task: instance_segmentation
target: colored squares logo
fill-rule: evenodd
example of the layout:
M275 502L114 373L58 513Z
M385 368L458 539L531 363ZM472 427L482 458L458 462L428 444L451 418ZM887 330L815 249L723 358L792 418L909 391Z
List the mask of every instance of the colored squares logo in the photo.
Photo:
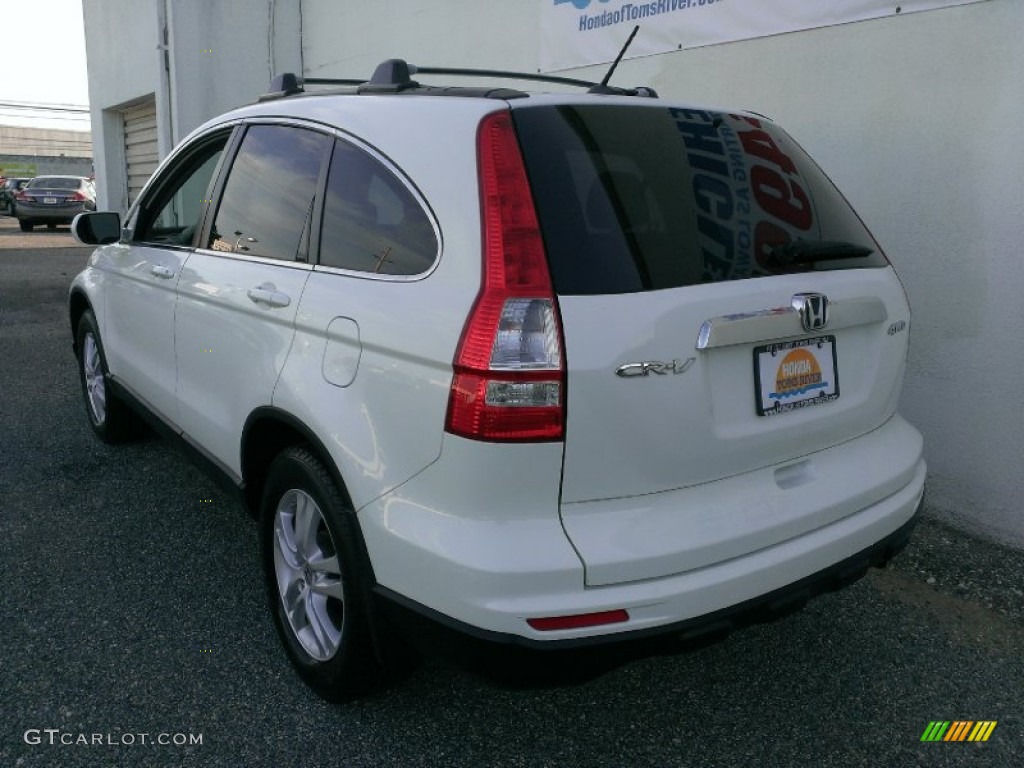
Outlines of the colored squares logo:
M926 742L962 742L966 741L979 742L987 741L997 725L997 721L930 721L919 741Z

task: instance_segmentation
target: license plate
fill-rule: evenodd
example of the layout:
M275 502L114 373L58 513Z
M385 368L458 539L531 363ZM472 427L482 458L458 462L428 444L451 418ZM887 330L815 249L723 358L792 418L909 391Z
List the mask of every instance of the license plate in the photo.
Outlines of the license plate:
M840 394L837 367L836 339L834 335L791 341L759 346L754 349L754 368L756 387L756 408L759 416L773 416L793 410L829 402L838 398Z
M52 205L57 204L58 200L54 197L43 197L43 203L48 205Z

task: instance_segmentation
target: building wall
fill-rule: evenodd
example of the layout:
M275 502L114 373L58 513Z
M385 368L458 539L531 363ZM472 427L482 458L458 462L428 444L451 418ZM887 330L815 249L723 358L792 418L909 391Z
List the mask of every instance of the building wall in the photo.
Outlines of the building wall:
M83 0L83 8L89 76L89 94L99 210L125 211L127 205L122 110L149 98L156 98L159 106L166 110L166 100L161 92L162 53L157 47L160 41L156 2L137 0ZM160 149L166 154L171 145L166 130L159 130Z
M88 177L94 171L91 157L84 157L25 155L0 153L0 176L18 177L23 176L62 175L83 176ZM26 173L21 170L27 167L36 169L34 173Z
M91 157L92 149L90 132L84 131L38 128L20 126L0 125L0 155L26 155L56 157L64 156Z
M101 209L125 211L128 202L123 143L123 110L152 98L157 103L159 155L162 159L190 131L213 116L253 100L267 90L273 69L301 71L300 0L272 0L258 5L246 0L218 0L209 3L196 0L83 0L89 75L90 102L95 148L99 202Z
M155 0L165 7L170 32L172 83L174 98L173 132L175 143L203 122L230 109L255 101L266 90L275 71L301 71L299 0L272 0L255 4L249 0L218 0L214 2L197 2L193 0Z
M59 174L89 176L93 170L91 137L90 132L0 125L0 176L13 176ZM29 174L22 171L35 167L35 174Z
M818 159L866 220L898 268L914 309L914 329L902 410L925 434L930 473L929 512L1002 540L1024 546L1024 518L1015 502L1024 489L1024 403L1020 383L1024 370L1024 271L1021 267L1020 179L1024 177L1024 158L1014 135L1024 116L1019 83L1024 77L1023 4L1020 0L990 0L974 4L623 61L613 83L653 85L666 98L750 108L777 118ZM421 64L537 70L541 6L536 2L479 2L475 0L375 3L346 0L276 0L257 4L236 0L83 0L90 60L90 90L99 177L104 109L156 91L158 112L179 138L205 119L262 93L272 71L303 71L307 76L368 77L380 60L397 57ZM171 21L170 77L162 85L174 98L161 103L160 65L154 61L153 42L161 14ZM601 79L603 66L561 73ZM109 24L116 28L117 50L109 46ZM111 76L124 70L124 84Z
M369 77L378 63L389 58L400 58L419 65L481 67L533 72L538 68L540 30L539 7L536 0L520 0L500 2L480 2L476 0L444 0L440 2L417 2L413 0L397 0L393 2L365 3L354 0L303 0L303 55L306 75L313 77Z

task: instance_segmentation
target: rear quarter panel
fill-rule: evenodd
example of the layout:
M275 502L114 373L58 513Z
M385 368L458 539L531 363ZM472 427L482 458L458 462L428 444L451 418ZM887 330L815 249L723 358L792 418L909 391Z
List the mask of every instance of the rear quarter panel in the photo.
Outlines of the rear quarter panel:
M440 453L455 349L480 282L480 228L475 146L477 125L482 114L502 108L504 103L478 99L444 99L442 106L430 98L373 97L347 100L343 112L325 100L309 99L304 117L328 121L346 130L342 137L371 148L393 164L424 199L439 231L440 255L432 271L418 277L397 279L316 268L308 281L296 319L296 337L273 397L273 405L296 416L320 437L338 467L357 510L408 480L438 458Z

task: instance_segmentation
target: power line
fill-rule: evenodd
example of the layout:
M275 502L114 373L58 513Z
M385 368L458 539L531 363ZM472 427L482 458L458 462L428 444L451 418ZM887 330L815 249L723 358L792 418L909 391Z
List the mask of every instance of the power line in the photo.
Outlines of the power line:
M5 114L0 111L0 128L21 128L27 130L59 130L77 133L87 133L90 129L90 121L79 118L56 116L46 116L40 115L34 116ZM37 127L36 124L22 124L18 121L30 121L56 122L69 124L67 128L54 128L50 129Z
M91 138L63 137L48 137L44 136L36 137L23 135L7 137L0 135L0 142L7 143L20 143L24 144L49 143L71 145L92 145ZM40 130L38 129L29 129L32 130Z
M58 155L89 156L93 156L90 148L59 148L58 149L48 148L45 152L40 148L33 152L31 148L19 148L16 150L0 150L0 156L10 157L15 156L54 156Z
M9 153L16 152L27 149L36 150L85 150L92 151L92 142L63 142L55 141L37 142L29 140L13 141L6 141L0 140L0 152Z
M64 104L52 104L32 102L14 101L0 101L0 107L12 108L12 109L36 111L47 112L63 112L83 114L90 114L89 106Z
M92 150L88 148L68 148L52 149L34 151L30 148L20 148L13 151L5 150L0 150L0 157L24 157L45 156L49 157L67 155L79 157L92 157Z
M91 121L78 117L40 115L21 115L5 114L0 111L0 127L22 127L34 130L38 130L30 126L20 126L16 124L6 123L2 121L9 120L43 120L49 122L64 122L82 125L86 125ZM75 130L79 132L87 131L88 127L80 131L76 129L58 129L61 130Z

